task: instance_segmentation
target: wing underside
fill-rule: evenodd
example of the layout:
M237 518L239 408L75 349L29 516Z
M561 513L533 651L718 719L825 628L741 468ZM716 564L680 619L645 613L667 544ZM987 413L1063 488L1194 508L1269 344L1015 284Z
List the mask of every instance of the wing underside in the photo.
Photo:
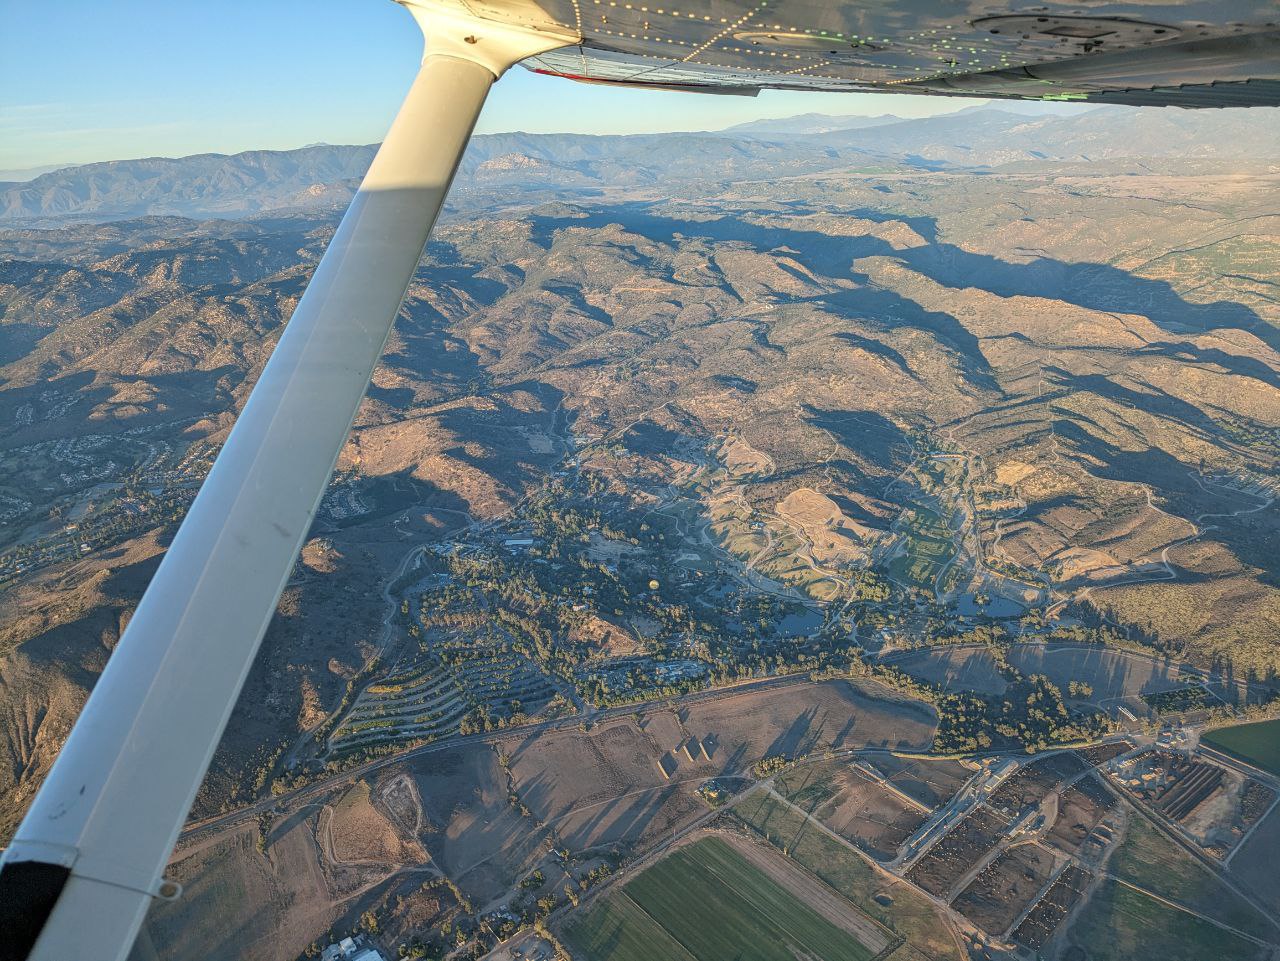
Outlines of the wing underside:
M762 89L899 93L1193 107L1280 105L1280 6L1266 0L1204 0L1113 3L1094 1L1043 4L862 0L832 4L802 0L684 0L641 2L610 0L404 0L412 6L442 6L477 17L577 35L581 42L531 59L528 68L581 81L632 86L752 95Z

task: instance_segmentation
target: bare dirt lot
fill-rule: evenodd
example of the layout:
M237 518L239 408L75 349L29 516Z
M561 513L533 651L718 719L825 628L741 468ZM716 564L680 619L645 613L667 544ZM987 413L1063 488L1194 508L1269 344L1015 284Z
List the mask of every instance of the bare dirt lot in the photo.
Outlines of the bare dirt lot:
M661 749L677 751L686 738L685 730L676 711L654 706L642 712L637 722L638 728Z
M406 841L388 817L372 801L369 782L362 780L353 785L337 802L321 814L321 821L329 848L335 861L347 863L402 863L407 862L420 863L426 860L425 851L412 839Z
M453 751L431 753L412 759L399 769L411 775L423 806L423 826L420 840L437 863L474 902L482 904L504 892L536 858L543 835L530 820L521 816L509 803L506 779L493 749L472 744Z
M711 737L718 748L711 760L725 773L741 770L758 759L773 755L793 756L813 751L874 747L907 750L924 750L932 743L937 715L923 704L894 697L886 688L834 679L816 684L761 689L725 697L694 702L688 706L684 725L699 739Z
M893 698L881 689L840 680L734 692L682 705L678 714L662 704L638 708L634 715L612 719L589 731L567 730L512 737L503 742L517 792L536 818L554 827L570 850L580 851L611 844L644 844L650 837L680 827L706 809L695 792L704 779L744 771L763 757L869 746L917 749L931 743L935 720L931 709ZM900 833L903 803L895 799L866 812L857 830L878 841L881 832ZM692 737L699 747L684 750Z
M1118 802L1096 776L1091 774L1062 793L1059 797L1057 807L1057 817L1047 835L1047 840L1059 848L1071 854L1078 853L1088 837Z
M983 869L956 899L952 905L976 925L991 934L999 936L1011 926L1031 904L1047 883L1053 872L1054 855L1034 844L1021 844L1008 849Z
M874 782L849 773L845 776L849 783L836 799L820 813L821 819L836 832L850 839L879 860L892 860L900 846L923 821L924 815L918 808L906 803Z
M644 731L630 717L615 719L587 733L576 731L550 732L504 743L504 750L510 755L512 776L520 798L539 820L555 828L565 844L575 852L610 844L643 842L647 837L675 829L706 810L695 794L698 784L717 770L697 753L693 761L681 751L672 762L669 748L680 740L679 728L670 712L655 708L652 724L643 718ZM666 778L658 763L665 755L671 776Z
M948 801L972 775L971 771L961 763L949 760L924 760L899 757L887 753L866 756L862 761L879 772L897 789L927 807L934 808Z
M874 541L878 533L845 515L834 501L822 494L807 488L800 488L792 492L775 507L778 516L801 530L809 543L813 559L820 564L829 565L864 561L868 555L868 543Z

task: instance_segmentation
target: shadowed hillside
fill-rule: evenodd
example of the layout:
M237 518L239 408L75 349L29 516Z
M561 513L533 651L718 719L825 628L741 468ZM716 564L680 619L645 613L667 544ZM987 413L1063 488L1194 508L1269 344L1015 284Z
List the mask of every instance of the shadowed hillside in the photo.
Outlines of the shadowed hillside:
M608 498L695 558L709 551L762 596L845 617L867 645L969 628L975 597L1002 597L1019 615L1063 617L1161 651L1270 678L1280 666L1280 587L1275 570L1277 457L1280 453L1280 278L1273 257L1280 226L1274 159L1280 129L1262 113L1148 111L1030 117L993 111L847 130L815 122L760 125L723 134L601 138L512 134L477 138L377 371L318 522L195 810L202 817L253 797L315 731L327 737L398 631L391 594L408 550L538 503L586 544L604 520L545 504L556 497ZM298 151L114 162L58 171L0 192L0 579L1 789L10 829L50 761L291 311L373 149L314 146ZM573 648L641 649L649 619L621 601L571 630Z

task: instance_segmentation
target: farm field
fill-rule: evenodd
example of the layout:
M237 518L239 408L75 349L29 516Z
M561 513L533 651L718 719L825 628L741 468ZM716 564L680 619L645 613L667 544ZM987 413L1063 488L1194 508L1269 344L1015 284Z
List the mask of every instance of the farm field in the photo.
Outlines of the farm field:
M1231 861L1231 873L1240 885L1255 893L1259 900L1271 910L1273 917L1280 917L1280 886L1276 882L1276 853L1280 848L1280 809L1272 811L1248 839Z
M972 771L959 762L950 760L926 760L900 757L889 754L867 755L863 760L867 765L877 771L898 790L927 807L934 808L948 801L972 775Z
M879 930L876 945L869 946L858 939L831 905L811 906L792 894L728 841L711 835L675 851L616 891L609 893L580 917L565 925L565 937L587 961L641 961L652 958L693 959L697 961L727 961L748 956L759 961L793 961L797 956L832 961L869 961L889 940Z
M829 748L835 750L869 747L905 750L925 750L932 744L937 714L923 703L904 701L882 686L842 680L834 680L794 687L773 687L691 702L681 714L690 734L701 739L711 738L721 753L711 759L722 769L742 768L765 756L799 754Z
M1158 831L1143 817L1131 812L1123 840L1107 861L1107 871L1114 876L1220 922L1258 937L1273 938L1280 934L1271 922L1225 886L1207 870Z
M891 860L898 848L925 818L924 812L858 770L846 761L801 766L778 779L778 790L794 803L816 817L832 830L854 843L882 862Z
M1009 662L1025 675L1043 674L1064 690L1072 680L1084 681L1092 687L1089 702L1114 713L1120 703L1139 715L1155 713L1144 696L1151 697L1162 692L1185 689L1187 685L1176 662L1098 646L1026 643L1012 645L1008 652ZM912 675L950 690L967 690L991 694L1003 693L1007 685L988 652L979 648L952 646L919 650L893 656L891 663ZM1241 689L1225 682L1208 685L1212 695L1234 704L1243 701Z
M1210 744L1274 774L1280 777L1280 718L1267 721L1222 728L1206 733L1201 740Z
M1169 907L1112 879L1107 879L1095 889L1069 929L1069 942L1084 951L1089 961L1204 961L1211 958L1215 961L1259 961L1269 955L1269 950L1184 911Z
M797 811L761 790L737 805L733 812L745 825L846 898L867 915L897 932L907 942L892 954L892 961L961 961L963 956L947 922L934 905L913 888L897 879L876 870L858 853L816 828Z

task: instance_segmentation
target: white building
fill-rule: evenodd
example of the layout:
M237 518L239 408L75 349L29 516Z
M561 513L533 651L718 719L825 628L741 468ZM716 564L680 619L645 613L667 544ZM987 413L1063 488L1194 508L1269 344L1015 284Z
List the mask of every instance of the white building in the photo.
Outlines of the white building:
M347 937L336 943L330 945L321 952L321 961L387 961L378 949L365 943L363 937L357 938Z

